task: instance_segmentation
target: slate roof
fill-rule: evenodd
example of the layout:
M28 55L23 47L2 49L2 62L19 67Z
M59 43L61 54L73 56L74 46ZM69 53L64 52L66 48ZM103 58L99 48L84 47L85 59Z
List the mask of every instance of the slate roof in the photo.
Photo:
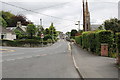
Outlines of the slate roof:
M4 28L5 27L0 26L0 33L9 33L16 34L12 31Z

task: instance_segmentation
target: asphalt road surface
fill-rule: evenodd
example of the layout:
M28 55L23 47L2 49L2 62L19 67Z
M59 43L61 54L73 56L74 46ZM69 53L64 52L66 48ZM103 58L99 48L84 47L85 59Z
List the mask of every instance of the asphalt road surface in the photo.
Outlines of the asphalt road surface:
M68 42L63 40L60 40L53 45L48 47L38 48L29 48L11 47L2 47L2 49L0 51L2 51L2 62L1 60L2 66L2 77L5 78L79 78L79 76L77 72L74 67L73 62L71 57L70 52L68 48Z

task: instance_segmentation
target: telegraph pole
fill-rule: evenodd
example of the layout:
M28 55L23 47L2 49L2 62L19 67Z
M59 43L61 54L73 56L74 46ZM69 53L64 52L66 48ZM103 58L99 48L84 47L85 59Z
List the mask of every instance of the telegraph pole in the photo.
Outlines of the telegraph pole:
M78 31L80 31L80 21L78 21Z
M42 19L40 19L40 26L42 26Z
M44 36L43 38L44 35L41 29L41 38L42 48L43 46L43 40ZM42 29L42 19L40 19L40 26Z
M80 30L80 21L77 21L78 23L74 25L78 25L78 33Z

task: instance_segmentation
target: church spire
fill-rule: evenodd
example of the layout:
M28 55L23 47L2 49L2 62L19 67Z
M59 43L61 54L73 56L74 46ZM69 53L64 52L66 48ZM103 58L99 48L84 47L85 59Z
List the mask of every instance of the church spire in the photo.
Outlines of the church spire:
M86 1L86 13L89 13L88 7L88 3L87 0Z
M83 1L83 31L85 31L85 9L84 0Z

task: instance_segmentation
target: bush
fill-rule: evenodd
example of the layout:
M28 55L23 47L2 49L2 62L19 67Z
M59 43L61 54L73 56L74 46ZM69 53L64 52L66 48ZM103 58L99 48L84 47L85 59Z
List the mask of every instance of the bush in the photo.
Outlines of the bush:
M101 49L101 44L103 43L107 43L109 48L110 49L112 47L113 43L113 32L108 30L102 30L98 31L90 31L82 33L82 35L81 36L77 36L75 37L76 43L80 44L82 47L83 48L88 50L92 52L98 54L96 55L100 55ZM110 54L110 50L109 51Z
M82 45L82 36L81 35L79 36L75 36L75 39L76 43L80 45L81 47Z
M120 33L116 33L116 40L118 51L120 57Z
M112 48L113 40L113 32L108 30L106 31L107 30L103 30L96 32L96 45L97 43L96 48L96 52L99 56L100 55L101 47L101 43L107 43L108 44L108 48L109 54L111 52L110 48Z
M47 45L47 41L40 42L42 41L38 40L30 39L26 39L24 40L13 40L15 41L7 40L1 40L2 42L2 46L6 46L19 47L34 47L41 46L42 42L44 45Z

